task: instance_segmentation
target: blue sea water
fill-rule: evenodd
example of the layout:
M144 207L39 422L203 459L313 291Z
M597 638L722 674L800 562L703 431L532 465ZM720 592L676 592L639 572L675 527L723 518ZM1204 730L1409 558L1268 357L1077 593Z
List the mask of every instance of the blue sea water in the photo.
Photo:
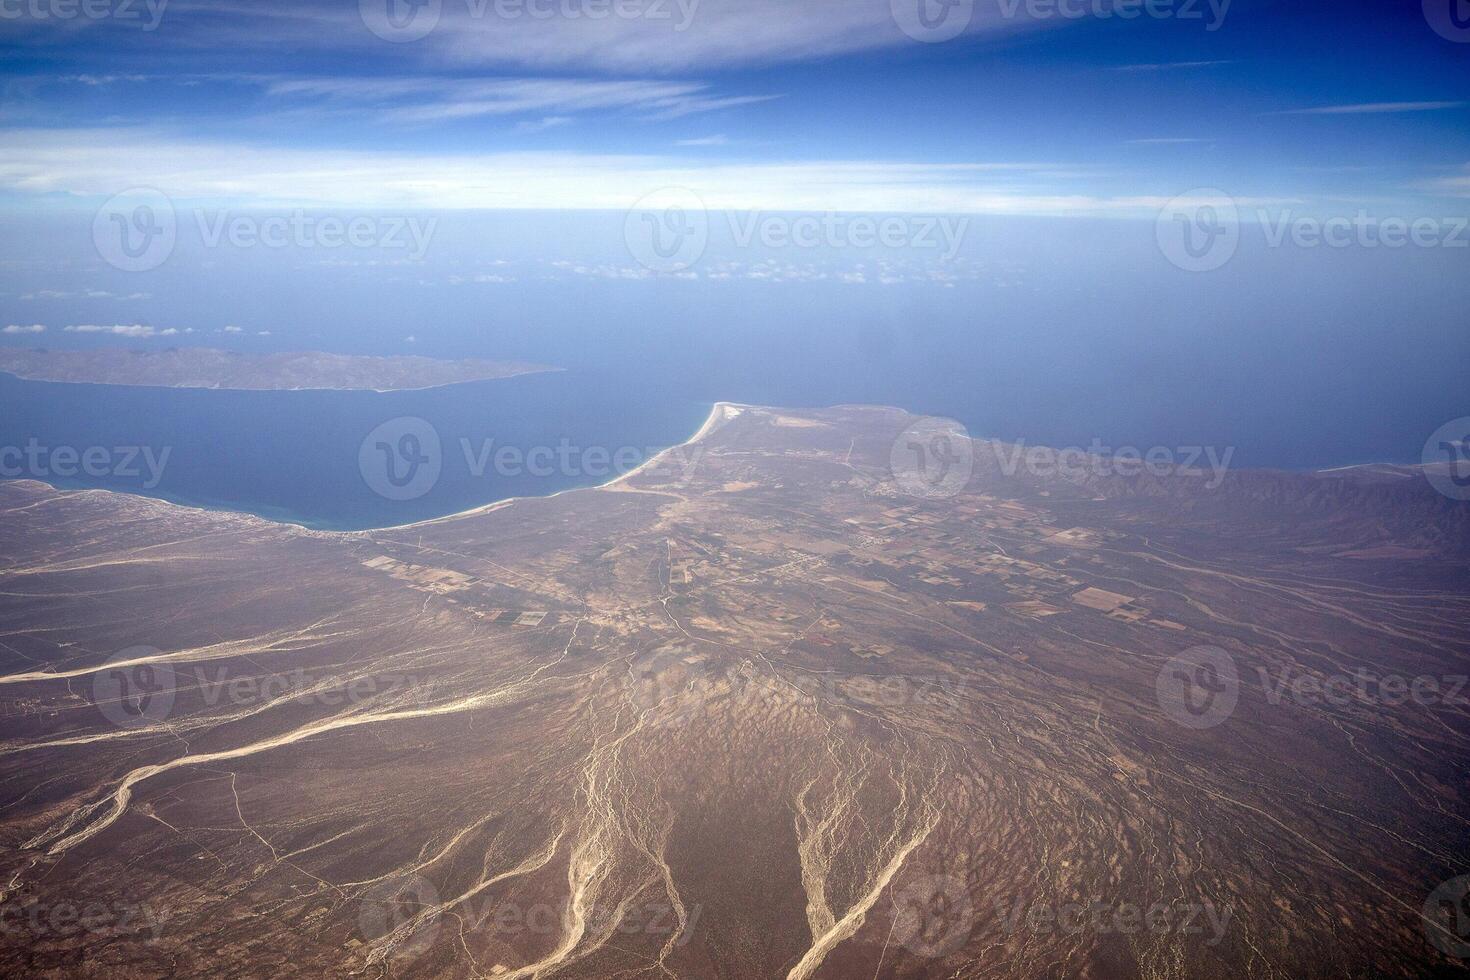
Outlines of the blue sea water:
M650 277L628 253L622 214L443 214L427 251L207 246L182 213L177 251L157 270L128 274L104 263L91 243L91 213L0 215L0 324L47 328L0 336L0 343L54 348L123 344L145 350L192 343L246 351L301 350L534 360L566 371L414 392L239 392L41 384L0 376L0 447L149 447L170 452L160 481L115 474L42 477L65 486L101 486L335 529L396 525L504 499L599 484L655 449L687 439L718 400L791 406L874 403L960 419L974 434L1055 446L1208 447L1233 451L1233 465L1304 469L1373 461L1414 462L1439 424L1470 413L1470 277L1465 249L1274 249L1249 230L1228 266L1206 275L1181 271L1159 254L1152 222L973 218L959 252L951 259L912 250L773 248L738 243L718 221L693 275ZM441 470L431 490L403 501L374 492L359 465L364 440L386 422L422 418L439 438ZM573 465L475 467L488 448L565 448ZM152 328L152 338L64 329L81 325ZM621 468L601 464L621 451Z
M573 372L557 372L415 391L383 393L348 391L241 391L51 384L0 376L0 403L10 408L0 420L0 446L36 446L43 471L32 475L66 487L95 486L156 496L186 504L243 510L271 518L320 528L357 529L419 521L514 496L538 496L608 481L698 429L711 406L688 401L664 402L632 397L610 379ZM408 475L408 460L396 452L401 419L426 424L439 446L419 445L419 454L434 453L437 475L399 493L383 480L390 464L400 476ZM96 465L89 476L79 457L89 449L106 451L110 465ZM79 459L63 456L57 466L56 448L75 447ZM392 459L376 448L385 430Z

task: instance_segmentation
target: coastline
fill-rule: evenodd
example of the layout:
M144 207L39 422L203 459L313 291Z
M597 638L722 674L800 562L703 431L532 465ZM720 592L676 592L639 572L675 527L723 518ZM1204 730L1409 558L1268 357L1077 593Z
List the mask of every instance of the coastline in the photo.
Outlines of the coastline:
M380 532L413 529L489 513L520 501L547 500L567 494L603 490L617 491L619 486L645 470L655 466L671 451L692 446L716 431L724 424L754 406L720 401L714 403L703 425L688 439L662 450L631 470L604 483L587 487L570 488L542 496L525 496L511 497L444 516L403 524L346 532L326 532L356 535L366 535Z
M290 512L273 508L275 513L268 514L221 504L121 489L65 485L34 477L0 480L4 482L32 482L46 486L60 493L98 493L115 494L161 505L237 518L258 524L312 535L359 536L424 527L492 512L520 501L546 500L572 493L602 490L617 492L643 492L625 487L633 478L657 466L672 452L694 446L745 411L758 410L764 407L728 401L713 402L701 427L684 441L672 444L651 456L634 468L601 484L563 489L549 494L508 497L440 516L398 524L350 529L321 526ZM1329 476L1368 469L1389 469L1392 476L1411 477L1418 467L1411 464L1369 462L1287 471L1306 476ZM890 406L845 403L831 408L879 409L906 414L906 410ZM329 390L366 391L370 389L199 389L195 390L270 391L314 391ZM548 368L543 371L530 371L486 381L564 371L564 368ZM454 382L430 387L439 388L479 382ZM98 382L48 382L43 383L105 384ZM387 389L391 391L422 390L428 389ZM161 386L123 386L157 388Z
M618 486L657 464L670 452L694 445L743 412L755 406L722 401L714 403L701 428L686 440L663 449L633 469L604 483L592 486L570 488L546 495L509 497L443 516L401 524L349 530L319 527L302 522L240 509L125 490L96 487L70 487L33 477L0 481L37 483L63 494L114 494L156 505L210 513L313 536L352 537L422 527L492 512L520 501L544 500L572 493L605 490L618 491Z

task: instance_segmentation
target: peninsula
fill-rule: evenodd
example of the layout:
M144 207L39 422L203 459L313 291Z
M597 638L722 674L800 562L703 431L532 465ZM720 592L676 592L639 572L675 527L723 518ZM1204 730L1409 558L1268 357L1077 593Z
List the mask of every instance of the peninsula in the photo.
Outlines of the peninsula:
M200 347L177 347L164 350L140 350L116 347L84 350L12 349L0 348L0 371L26 380L153 387L253 390L414 390L477 381L493 380L559 369L531 363L477 359L443 360L414 355L370 356L317 352L245 353Z

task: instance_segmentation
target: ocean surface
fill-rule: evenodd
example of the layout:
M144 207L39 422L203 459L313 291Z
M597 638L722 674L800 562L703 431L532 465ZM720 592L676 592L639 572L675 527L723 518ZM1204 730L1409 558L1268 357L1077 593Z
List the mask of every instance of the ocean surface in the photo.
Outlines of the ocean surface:
M352 529L408 523L504 499L598 484L695 432L716 400L801 407L873 402L961 420L973 434L1054 446L1230 450L1233 465L1305 470L1373 461L1418 462L1426 437L1447 420L1470 414L1470 254L1457 249L1300 249L1273 247L1247 228L1235 258L1218 272L1187 273L1160 254L1153 222L974 218L952 257L919 249L773 248L738 241L731 227L712 221L707 251L687 274L652 276L628 247L623 214L440 214L427 250L234 247L203 242L182 205L177 249L159 269L127 273L104 262L91 242L92 215L0 214L0 324L46 329L0 335L0 344L53 347L206 345L244 351L301 350L534 360L565 371L415 392L241 392L45 384L0 376L0 448L108 452L109 465L59 476L49 454L4 471L68 486L100 486L328 528ZM437 439L437 475L414 465ZM139 447L134 475L119 463L126 447ZM144 449L166 462L154 480ZM404 486L382 483L391 462Z

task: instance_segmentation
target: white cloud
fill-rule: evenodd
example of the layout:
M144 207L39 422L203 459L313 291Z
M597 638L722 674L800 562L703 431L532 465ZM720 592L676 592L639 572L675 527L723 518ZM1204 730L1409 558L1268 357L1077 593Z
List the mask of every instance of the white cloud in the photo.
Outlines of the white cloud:
M94 87L109 85L120 81L133 82L140 82L148 80L148 76L136 74L123 75L111 74L105 75L79 74L71 76L64 76L59 80L67 81Z
M529 133L540 132L572 124L573 118L565 116L550 116L535 120L526 120L517 124L516 128L517 132Z
M387 121L405 124L420 124L459 119L533 113L551 114L527 124L562 125L569 113L629 110L649 119L667 119L765 101L777 97L767 94L716 96L705 82L522 77L510 78L397 77L391 78L335 77L286 78L271 76L253 76L242 79L263 85L267 94L280 99L313 100L320 105L368 110Z
M174 336L180 332L175 328L168 328L160 330L148 325L135 324L129 325L100 325L85 324L81 325L70 325L63 328L65 332L88 334L105 334L133 338L148 338L156 336Z
M1126 72L1152 72L1195 69L1225 65L1235 63L1229 60L1209 60L1207 61L1188 61L1132 64L1116 66L1110 70Z
M451 285L462 285L467 283L486 284L505 284L517 282L516 277L499 274L478 274L470 277L458 276L449 276L447 282Z
M223 328L223 332L227 334L240 334L244 332L242 328L234 325L227 325Z
M1287 110L1274 114L1281 115L1330 115L1399 113L1443 110L1462 107L1468 103L1462 101L1425 101L1421 102L1389 102L1340 105Z
M166 187L180 209L190 201L224 202L241 205L469 209L624 210L652 191L671 187L690 188L711 210L750 210L1051 214L1157 213L1173 193L1103 193L1094 189L1099 173L1047 163L929 163L833 160L746 164L662 155L645 156L548 152L475 154L303 150L174 139L142 130L0 130L0 189L104 197L123 186Z
M104 290L88 289L78 292L73 292L54 290L40 290L22 295L21 300L67 299L74 298L99 299L140 300L150 299L152 294L144 293L136 293L121 295Z
M687 147L721 147L730 145L731 141L728 137L722 134L705 137L676 140L676 145Z
M40 324L22 325L11 324L4 327L0 332L8 335L29 334L39 334L46 331L46 326Z
M631 4L647 16L545 16L541 11L586 10L586 3L520 2L445 2L432 32L414 44L386 45L364 29L357 3L222 5L216 0L174 0L169 11L184 9L173 21L168 37L193 46L220 42L278 50L284 45L333 44L370 50L379 56L429 62L551 68L584 67L622 71L663 72L741 64L813 60L846 53L916 44L897 24L895 12L917 7L921 0L669 0ZM951 7L949 17L965 17L968 33L1010 33L1070 25L1069 18L1006 17L1003 4L981 2Z
M1436 178L1422 182L1418 186L1433 193L1456 197L1465 197L1470 198L1470 165L1466 165L1464 173Z

